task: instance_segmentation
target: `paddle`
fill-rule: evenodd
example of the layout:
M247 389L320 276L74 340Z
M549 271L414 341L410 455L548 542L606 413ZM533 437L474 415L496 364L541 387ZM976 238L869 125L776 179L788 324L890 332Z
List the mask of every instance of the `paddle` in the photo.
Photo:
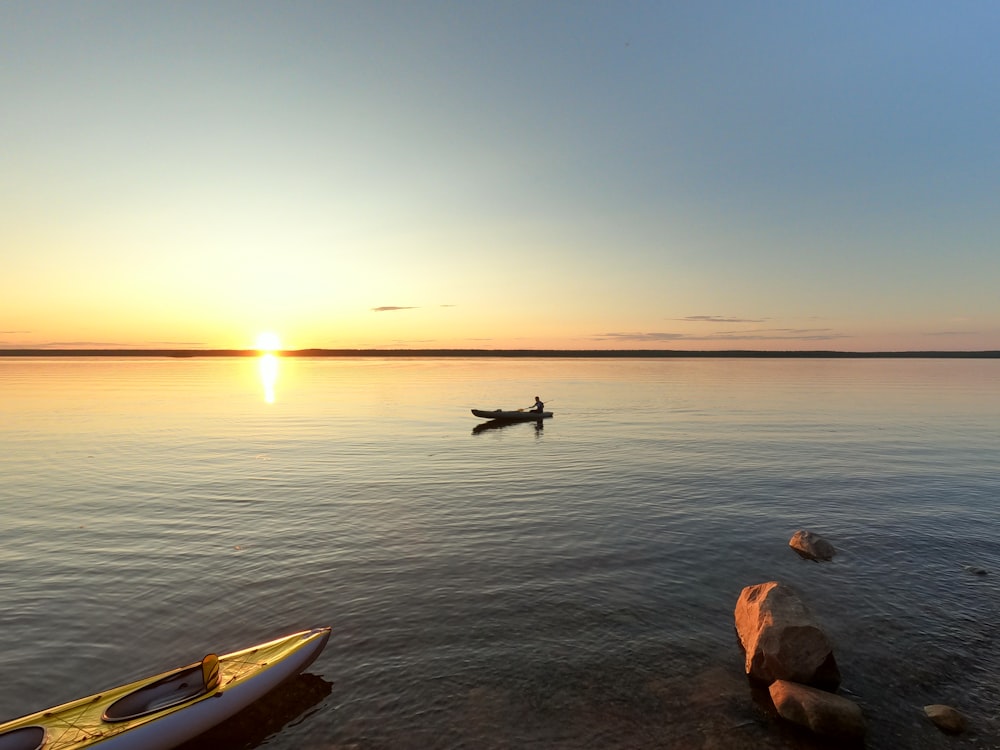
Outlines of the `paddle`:
M523 412L527 410L532 410L534 409L534 405L531 406L517 409L518 412ZM551 403L551 401L547 402L545 403Z

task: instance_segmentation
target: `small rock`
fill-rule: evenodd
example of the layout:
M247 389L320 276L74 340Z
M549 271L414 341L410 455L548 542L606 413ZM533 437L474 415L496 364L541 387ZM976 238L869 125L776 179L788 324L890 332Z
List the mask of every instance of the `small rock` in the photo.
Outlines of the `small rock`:
M966 726L964 717L955 709L949 706L941 704L932 704L924 707L924 711L934 724L945 733L952 734L959 734L965 730Z
M988 574L988 571L982 568L975 566L967 565L963 566L964 570L975 575L979 575L983 576Z
M835 689L840 681L840 674L834 658L829 640L804 604L790 587L773 581L743 588L734 612L736 630L745 652L745 670L752 678L769 684L777 679Z
M822 537L807 530L798 530L792 537L788 544L803 557L814 560L831 560L835 554L835 550L832 544Z
M819 735L844 739L859 739L864 736L866 729L864 718L859 706L848 699L838 695L784 680L778 680L770 685L769 690L774 705L781 717L806 728Z

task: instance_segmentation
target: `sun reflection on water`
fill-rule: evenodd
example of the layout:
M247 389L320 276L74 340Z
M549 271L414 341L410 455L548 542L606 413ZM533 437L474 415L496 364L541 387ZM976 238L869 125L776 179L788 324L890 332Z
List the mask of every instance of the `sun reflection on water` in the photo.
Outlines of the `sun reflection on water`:
M275 388L279 372L279 360L277 355L272 353L263 353L259 356L258 365L259 373L264 392L264 399L266 403L271 404L275 403Z

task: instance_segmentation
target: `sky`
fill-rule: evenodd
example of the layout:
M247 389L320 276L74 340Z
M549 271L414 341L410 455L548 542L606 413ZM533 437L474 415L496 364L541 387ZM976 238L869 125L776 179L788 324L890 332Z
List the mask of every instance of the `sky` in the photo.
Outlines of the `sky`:
M1000 4L990 2L731 0L628 2L397 2L6 0L0 14L0 348L247 348L268 330L287 348L915 350L1000 350Z

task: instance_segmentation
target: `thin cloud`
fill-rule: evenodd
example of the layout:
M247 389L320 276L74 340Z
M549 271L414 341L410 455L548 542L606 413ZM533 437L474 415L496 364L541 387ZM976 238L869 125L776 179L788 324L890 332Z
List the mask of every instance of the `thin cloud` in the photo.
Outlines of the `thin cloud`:
M47 342L31 346L30 348L44 349L51 348L108 348L121 349L141 348L145 345L138 345L134 343L113 342L103 341L87 341L63 341Z
M676 319L675 320L690 322L730 323L759 323L764 322L768 319L745 319L732 317L728 317L708 315L694 315Z
M821 336L835 333L832 328L753 328L747 331L718 331L713 335L720 336L730 337L747 336L773 336L777 337L796 336Z
M659 342L672 341L705 342L758 341L821 341L847 338L847 335L826 328L822 329L765 329L753 331L731 331L700 336L673 332L610 332L593 337L599 340L609 340L643 342Z
M705 340L732 341L823 341L849 338L846 334L837 333L829 329L774 329L770 331L746 332L733 332L709 337Z
M594 337L601 340L642 341L668 341L687 340L695 338L682 333L658 332L610 332Z
M79 341L54 341L26 344L22 342L16 342L4 341L0 342L0 348L57 349L72 349L77 348L100 349L133 349L156 348L202 348L210 345L206 342L168 341L130 342L100 341L77 340Z
M386 312L407 310L420 309L420 306L381 306L377 307L371 308L372 311L377 312ZM441 304L436 307L449 308L458 307L454 304Z

